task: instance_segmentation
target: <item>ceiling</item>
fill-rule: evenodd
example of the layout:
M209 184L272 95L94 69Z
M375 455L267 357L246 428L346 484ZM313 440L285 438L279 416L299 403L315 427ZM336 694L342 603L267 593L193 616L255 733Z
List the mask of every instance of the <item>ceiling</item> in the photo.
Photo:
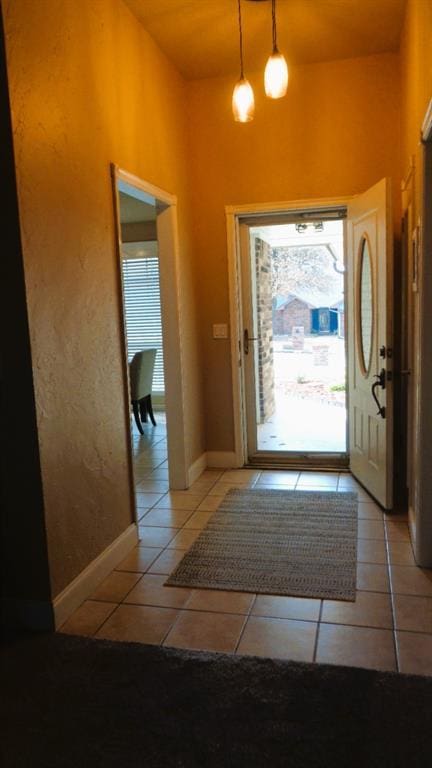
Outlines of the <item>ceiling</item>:
M276 7L279 49L284 53L289 64L301 64L355 57L398 50L406 0L277 0ZM239 74L239 53L237 0L123 0L143 25L155 41L186 79L194 79ZM271 50L271 0L241 0L245 67L245 73L262 69Z
M122 224L143 222L156 220L156 207L148 204L121 191L119 192L120 208L120 219Z

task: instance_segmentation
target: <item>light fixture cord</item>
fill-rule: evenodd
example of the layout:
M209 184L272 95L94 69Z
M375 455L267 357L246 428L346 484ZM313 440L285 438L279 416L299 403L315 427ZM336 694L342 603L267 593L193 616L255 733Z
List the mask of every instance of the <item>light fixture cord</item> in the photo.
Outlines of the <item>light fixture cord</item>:
M276 0L272 0L272 35L273 49L273 53L278 53L277 43L276 20Z
M238 12L239 32L240 54L240 78L244 80L243 59L243 47L242 28L241 11L241 7L240 0L238 0Z

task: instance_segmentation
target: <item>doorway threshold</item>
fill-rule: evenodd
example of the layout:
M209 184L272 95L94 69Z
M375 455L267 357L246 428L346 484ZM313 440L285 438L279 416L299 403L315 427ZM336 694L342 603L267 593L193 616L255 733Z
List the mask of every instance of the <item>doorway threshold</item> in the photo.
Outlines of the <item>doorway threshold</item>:
M286 453L282 455L279 451L278 453L261 453L249 458L245 466L249 468L272 469L292 469L316 471L339 471L347 470L349 466L349 458L348 454L339 454L307 453L290 455Z

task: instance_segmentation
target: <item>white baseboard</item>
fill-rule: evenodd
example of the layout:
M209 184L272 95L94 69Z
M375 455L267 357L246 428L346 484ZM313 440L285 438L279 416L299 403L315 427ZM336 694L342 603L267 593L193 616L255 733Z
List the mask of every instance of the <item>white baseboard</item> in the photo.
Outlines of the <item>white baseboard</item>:
M237 468L242 466L239 462L237 456L235 452L209 451L206 455L208 468L223 468L228 469Z
M99 585L109 574L126 556L138 541L138 532L136 524L132 524L76 577L53 601L55 628L58 629L81 604L84 600L88 598Z
M201 456L189 467L188 474L188 487L190 487L200 476L206 468L224 468L228 469L237 468L244 465L239 462L235 452L223 452L215 451L201 454Z
M207 466L207 456L205 452L189 467L188 474L188 487L194 483L200 476Z

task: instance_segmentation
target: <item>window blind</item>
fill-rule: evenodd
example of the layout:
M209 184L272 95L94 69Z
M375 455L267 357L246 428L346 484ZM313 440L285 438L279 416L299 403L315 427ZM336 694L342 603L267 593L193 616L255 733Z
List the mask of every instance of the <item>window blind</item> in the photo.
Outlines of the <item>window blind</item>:
M123 284L128 360L130 361L135 353L147 347L153 347L157 349L153 381L153 392L164 392L163 352L160 295L159 262L157 257L122 259Z

